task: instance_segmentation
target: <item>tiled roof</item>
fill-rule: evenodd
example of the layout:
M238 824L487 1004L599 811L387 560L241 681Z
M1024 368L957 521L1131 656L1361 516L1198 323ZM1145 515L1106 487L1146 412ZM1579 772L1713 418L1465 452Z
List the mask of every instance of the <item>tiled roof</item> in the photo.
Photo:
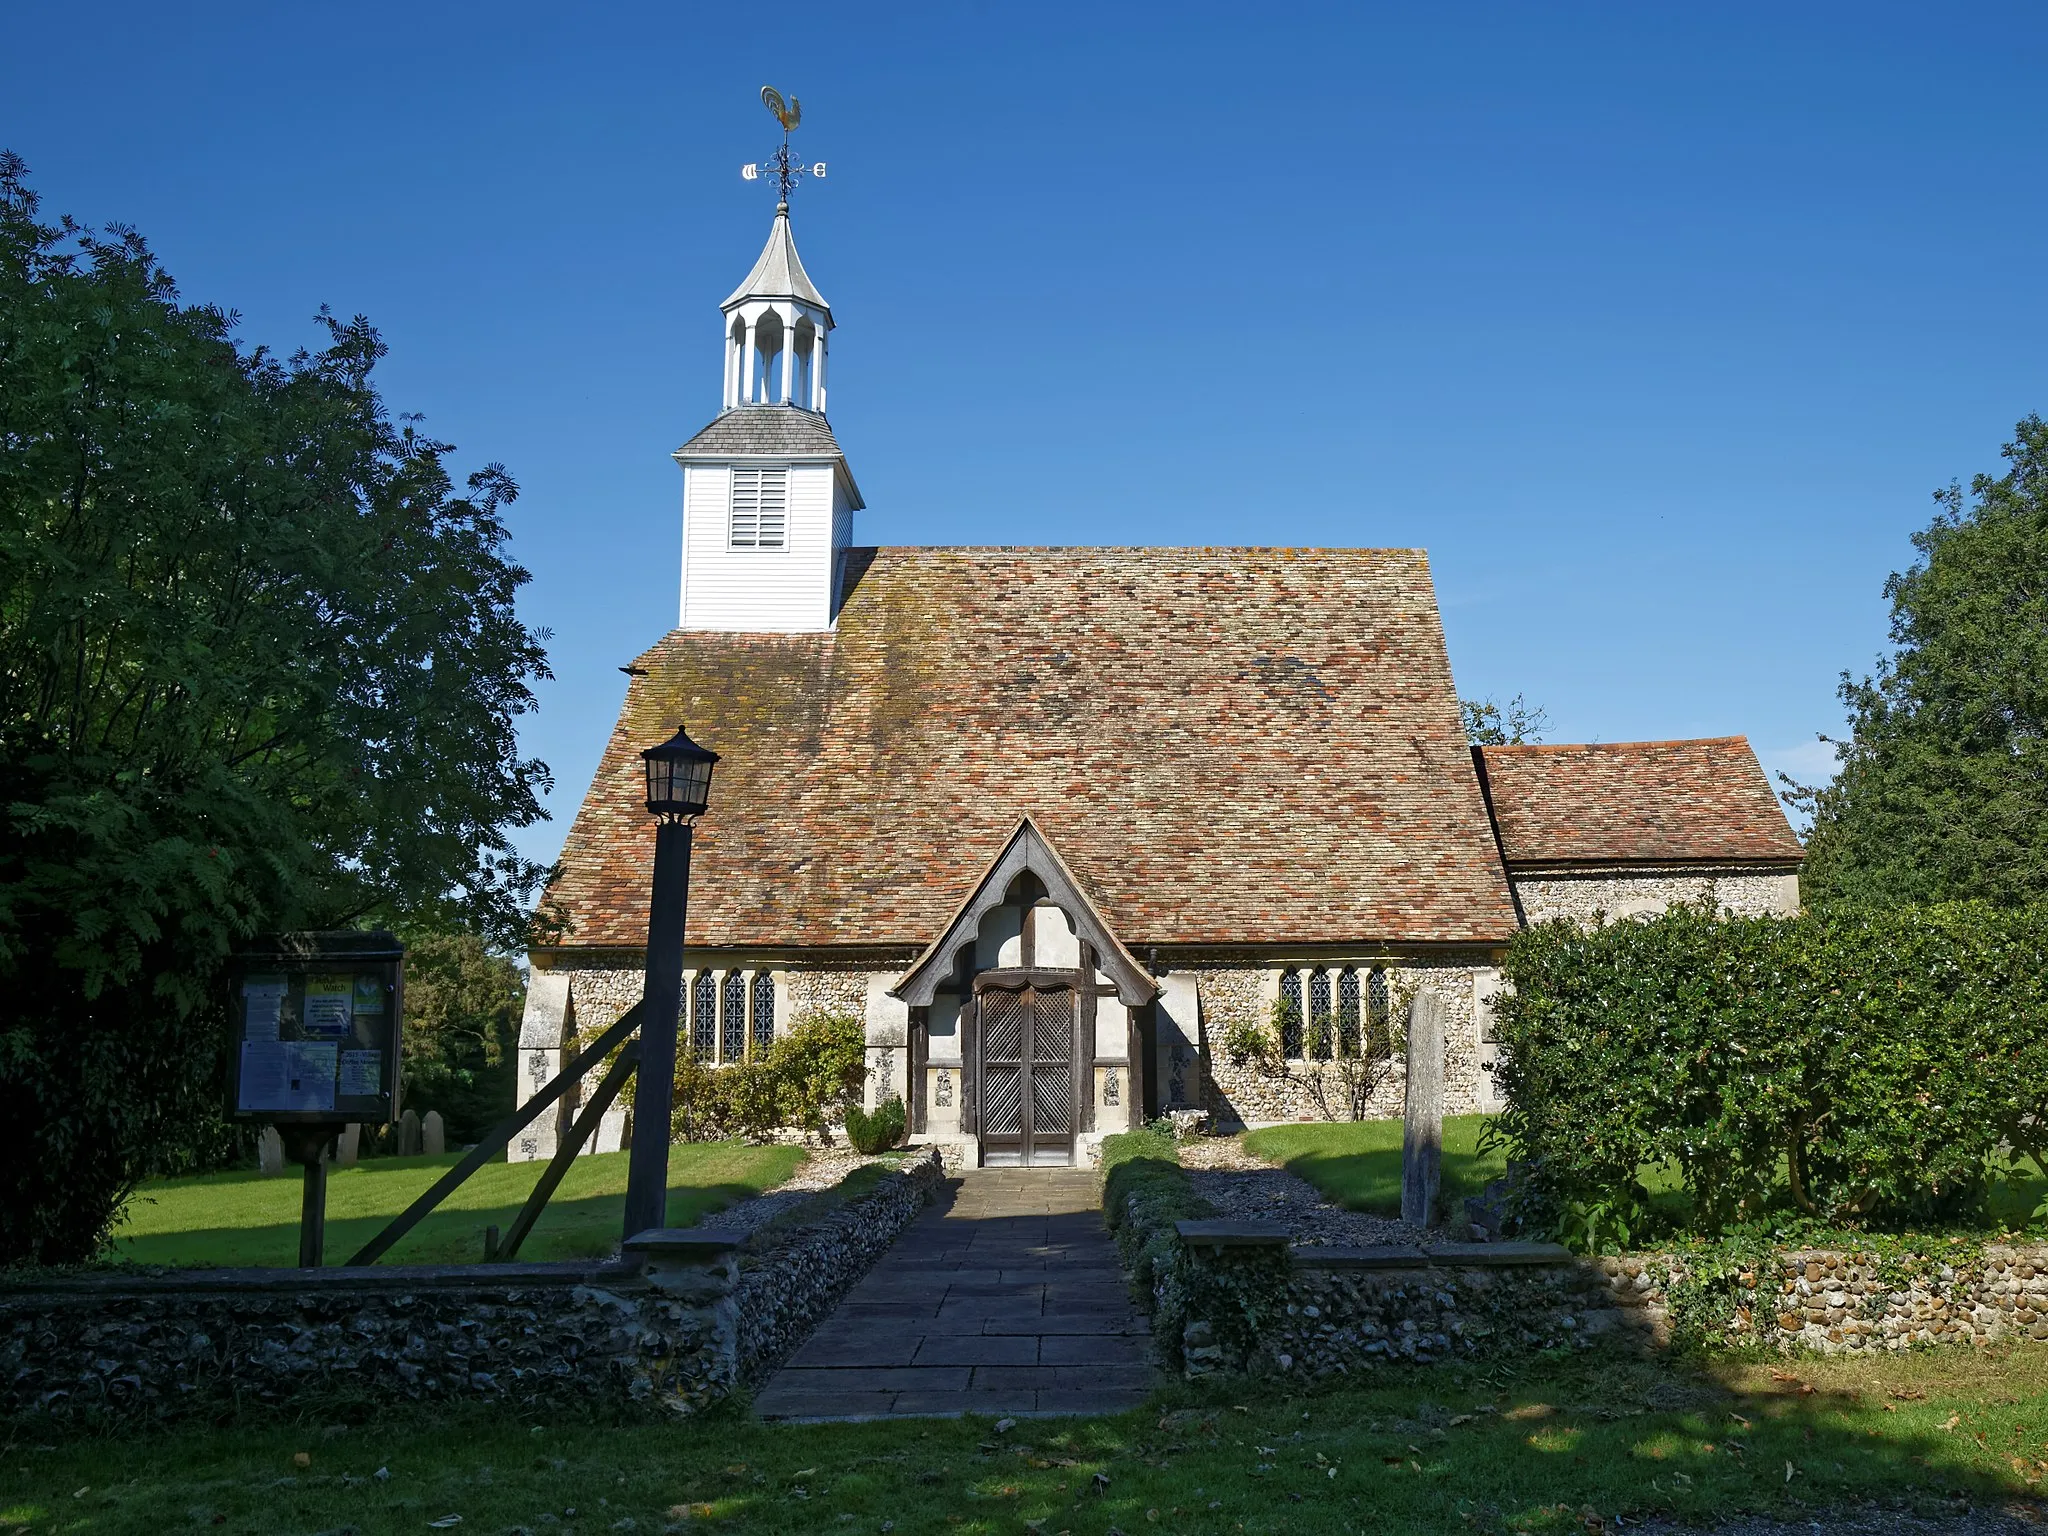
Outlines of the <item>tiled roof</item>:
M785 636L674 631L640 658L617 727L566 844L556 898L573 925L570 945L641 946L653 839L637 754L680 724L723 756L696 843L687 937L693 945L927 945L1027 815L1043 830L1126 945L1389 941L1505 943L1516 923L1461 724L1425 556L1417 550L890 548L849 552L853 580L834 634Z
M1735 737L1660 742L1479 747L1505 857L1509 864L1686 861L1797 861L1805 856L1746 738Z
M824 415L788 405L744 405L726 410L679 449L677 454L839 454L841 450Z

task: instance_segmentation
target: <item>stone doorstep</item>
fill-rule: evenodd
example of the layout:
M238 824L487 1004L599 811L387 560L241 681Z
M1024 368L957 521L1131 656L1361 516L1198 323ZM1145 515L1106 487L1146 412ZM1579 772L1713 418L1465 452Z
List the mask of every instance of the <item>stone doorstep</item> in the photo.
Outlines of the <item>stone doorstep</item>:
M1027 1335L935 1335L918 1339L912 1363L917 1365L1030 1366L1039 1363L1040 1339Z
M888 1366L872 1365L839 1367L789 1366L778 1372L771 1385L776 1391L819 1392L870 1392L920 1390L964 1390L970 1382L970 1366Z
M1039 1337L1037 1363L1056 1365L1119 1365L1143 1363L1147 1356L1146 1335L1054 1335Z
M1149 1323L1141 1317L1123 1316L1104 1312L1093 1314L1071 1313L1046 1315L1037 1318L1023 1319L998 1318L989 1320L982 1331L994 1335L1015 1334L1105 1336L1137 1336L1149 1334Z

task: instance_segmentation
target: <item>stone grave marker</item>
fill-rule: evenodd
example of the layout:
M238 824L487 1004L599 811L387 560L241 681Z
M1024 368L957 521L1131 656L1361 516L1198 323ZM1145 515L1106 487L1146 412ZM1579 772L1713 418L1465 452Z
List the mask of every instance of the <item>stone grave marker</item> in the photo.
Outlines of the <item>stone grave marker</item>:
M397 1142L397 1156L418 1156L422 1150L422 1122L416 1111L409 1108L402 1113L399 1123Z
M285 1170L285 1158L281 1136L274 1125L266 1125L260 1133L258 1143L259 1170L263 1175L281 1175Z
M445 1124L439 1111L429 1110L420 1122L421 1151L428 1155L442 1155L446 1149Z
M361 1124L352 1122L343 1127L336 1139L334 1161L338 1167L354 1167L359 1161L361 1130Z
M1441 1185L1441 1147L1444 1098L1445 1040L1445 1007L1441 995L1425 989L1414 996L1408 1010L1401 1219L1408 1224L1427 1229L1437 1220Z

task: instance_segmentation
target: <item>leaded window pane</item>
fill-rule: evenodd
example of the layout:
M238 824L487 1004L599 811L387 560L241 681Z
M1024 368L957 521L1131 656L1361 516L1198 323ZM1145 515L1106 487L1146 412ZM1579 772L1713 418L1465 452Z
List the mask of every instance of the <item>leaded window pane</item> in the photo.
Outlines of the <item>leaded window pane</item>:
M1338 974L1337 1029L1339 1055L1360 1055L1364 1053L1360 1025L1361 1005L1359 972L1354 968L1347 967Z
M726 972L723 985L722 1034L723 1056L726 1061L737 1061L744 1055L746 1039L746 1012L747 994L745 978L740 972Z
M1310 973L1309 983L1306 1033L1306 1054L1317 1059L1328 1059L1332 1053L1332 1000L1329 972L1319 968Z
M713 977L708 973L698 973L692 986L691 1049L698 1061L710 1061L714 1057L716 1042L716 991Z
M1303 1055L1303 999L1300 972L1287 971L1282 973L1280 985L1281 1011L1281 1042L1283 1055L1291 1060Z
M751 1036L755 1055L760 1057L772 1045L775 1034L775 993L773 976L766 972L759 972L753 977L752 994Z

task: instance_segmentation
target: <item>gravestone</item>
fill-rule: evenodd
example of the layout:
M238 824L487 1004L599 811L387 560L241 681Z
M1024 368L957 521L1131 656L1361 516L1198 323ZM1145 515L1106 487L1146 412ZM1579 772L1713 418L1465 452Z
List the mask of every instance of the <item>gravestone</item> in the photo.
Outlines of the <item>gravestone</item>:
M279 1175L285 1171L285 1158L281 1135L274 1125L266 1125L260 1133L258 1144L259 1168L263 1175Z
M407 1108L399 1119L397 1143L397 1156L418 1156L422 1150L422 1123L417 1111Z
M334 1162L339 1167L354 1167L359 1161L361 1125L353 1122L344 1126L338 1135L335 1145Z
M1415 1227L1428 1228L1436 1223L1440 1199L1445 1056L1445 1008L1441 995L1424 989L1415 995L1408 1008L1401 1220Z
M445 1126L439 1111L429 1110L420 1122L421 1151L428 1155L442 1155L446 1149Z

